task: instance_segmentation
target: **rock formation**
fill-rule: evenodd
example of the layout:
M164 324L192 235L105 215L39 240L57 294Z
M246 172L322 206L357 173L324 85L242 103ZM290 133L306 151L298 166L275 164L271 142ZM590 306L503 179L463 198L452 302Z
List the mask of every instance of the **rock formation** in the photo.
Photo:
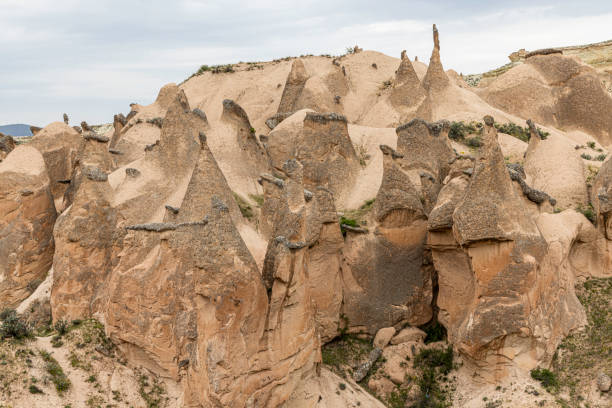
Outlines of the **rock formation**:
M427 72L422 82L423 87L432 95L436 95L443 91L451 83L443 68L440 58L440 51L439 34L435 24L433 26L433 36L434 46L427 71Z
M298 102L308 78L304 64L301 59L295 59L292 64L290 73L287 77L285 85L277 113L292 113L298 110Z
M28 146L18 146L0 164L0 260L0 309L14 308L23 300L28 297L43 280L51 266L54 252L53 229L56 217L56 212L50 190L50 182L42 155L35 148Z
M572 275L559 266L559 262L568 256L569 246L552 248L556 234L542 231L529 216L512 186L497 139L492 117L485 117L485 126L481 151L463 198L456 204L452 217L452 230L447 227L447 222L430 223L428 242L432 249L433 259L438 276L439 291L437 301L440 311L437 319L447 328L450 340L467 357L469 362L481 367L481 375L485 380L494 381L521 367L531 367L548 362L562 337L584 320L584 313L573 292ZM439 203L432 213L448 214L448 210L461 192L460 188L451 189L449 182L441 194L450 198Z
M32 138L30 145L40 151L44 159L50 181L50 185L51 191L55 200L63 199L63 195L67 188L67 184L71 178L73 169L77 159L77 154L82 141L81 136L75 130L64 123L60 122L53 122L47 126Z
M0 161L4 160L4 159L15 147L15 143L13 138L9 135L5 135L1 133L0 134Z
M591 201L593 205L599 230L601 231L608 240L612 241L612 160L608 159L601 167L592 188L592 194Z
M383 180L372 211L372 220L366 223L371 230L368 234L348 232L344 252L343 278L346 286L343 312L347 317L352 331L362 330L374 334L379 328L408 323L415 325L424 324L432 318L431 302L432 298L431 273L430 261L424 251L427 221L417 190L401 167L399 161L403 157L388 146L381 146L384 156L384 171Z

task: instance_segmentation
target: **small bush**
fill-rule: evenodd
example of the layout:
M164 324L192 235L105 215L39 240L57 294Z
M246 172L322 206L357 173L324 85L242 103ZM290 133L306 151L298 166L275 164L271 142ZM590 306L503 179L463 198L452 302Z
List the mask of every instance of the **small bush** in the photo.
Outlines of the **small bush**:
M595 149L596 145L595 142L591 141L589 142L587 142L587 146L592 149Z
M263 195L261 195L249 194L249 197L256 203L258 207L262 207L264 203L264 199Z
M235 201L236 201L243 217L248 219L250 220L254 217L254 213L252 208L245 199L240 196L239 194L235 193L233 193Z
M600 161L604 161L606 159L607 155L605 154L601 154L597 156L596 155L595 160Z
M551 371L547 369L539 368L539 367L531 370L530 373L532 378L540 382L545 389L549 392L553 393L559 391L559 383L556 374Z
M70 380L66 376L58 362L47 352L41 350L40 354L42 358L45 363L45 370L51 375L51 380L54 384L57 391L60 395L65 391L66 391L70 388L71 384Z
M32 335L31 328L19 317L14 309L6 309L0 313L0 319L2 320L2 324L0 327L0 338L3 339L10 338L21 339L33 336Z
M40 388L33 384L29 386L29 392L32 394L42 394L43 392Z
M596 219L595 213L593 208L591 204L590 203L587 207L579 206L576 210L584 215L591 223L595 223Z
M61 336L65 335L68 331L69 325L67 321L63 319L59 319L55 324L54 327L58 334Z
M468 138L466 141L467 146L477 148L482 146L482 142L480 138L481 137L470 137L472 138Z
M586 160L592 160L592 156L586 153L582 153L581 155L581 159L582 158Z
M414 358L413 366L416 368L437 368L441 374L446 375L453 369L453 351L452 346L448 346L445 350L434 348L420 350Z
M425 344L446 340L447 336L447 332L445 327L438 322L438 321L434 319L425 325L419 328L427 334L424 340Z
M448 136L452 139L457 141L461 141L465 140L468 135L472 134L482 134L482 124L478 122L474 122L466 123L462 121L458 122L452 122L450 128Z

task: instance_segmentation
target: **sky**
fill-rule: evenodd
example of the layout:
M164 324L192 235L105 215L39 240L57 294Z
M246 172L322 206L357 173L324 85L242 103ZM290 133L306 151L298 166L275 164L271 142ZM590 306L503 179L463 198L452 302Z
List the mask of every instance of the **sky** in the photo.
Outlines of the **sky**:
M160 87L169 82L179 83L204 64L210 65L246 61L261 61L304 54L343 54L347 47L355 45L399 57L401 50L406 49L408 57L428 62L432 47L431 24L436 23L440 33L442 64L461 73L480 73L508 63L508 54L521 48L529 50L558 46L584 44L612 39L612 1L520 0L509 1L317 0L230 0L216 1L194 0L0 0L0 124L25 123L40 126L62 119L62 113L67 112L74 124L84 120L91 124L112 122L113 114L129 111L129 103L149 104L154 101Z

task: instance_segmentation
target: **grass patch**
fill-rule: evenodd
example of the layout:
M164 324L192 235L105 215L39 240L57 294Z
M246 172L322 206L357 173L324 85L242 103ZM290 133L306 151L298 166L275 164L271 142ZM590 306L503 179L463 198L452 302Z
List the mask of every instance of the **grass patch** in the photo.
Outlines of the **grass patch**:
M71 384L70 380L66 376L58 362L46 351L41 351L40 354L42 358L45 363L45 369L50 376L51 376L51 380L55 386L57 393L61 395L70 388Z
M356 366L365 360L373 348L370 340L366 339L362 339L350 334L342 334L340 337L322 346L321 350L322 354L322 362L330 368L334 372L344 378L346 378L346 373L349 368Z
M254 213L252 208L246 200L238 194L234 192L233 191L233 195L236 202L240 210L243 217L249 219L247 220L251 220L254 216Z
M523 127L510 122L502 124L496 122L494 125L498 132L505 133L525 142L529 142L530 138L530 132L528 127ZM537 127L537 131L541 139L544 140L551 134Z
M595 223L596 219L596 217L593 206L589 203L586 207L581 205L576 208L576 210L584 215L591 223Z
M261 208L263 206L264 202L264 196L262 195L249 194L249 198L254 201L257 205L257 206Z
M553 358L551 369L558 381L560 389L567 389L569 396L568 406L579 406L583 397L582 392L589 393L586 388L600 371L612 376L612 302L612 278L589 279L576 287L576 293L579 300L585 309L587 317L587 325L584 330L574 332L563 340Z
M416 408L441 408L450 406L450 399L448 387L443 387L440 383L448 381L448 375L453 368L453 350L451 345L444 349L421 349L414 358L413 366L419 373L416 379L416 383L419 392L417 397L411 407Z
M139 374L138 380L139 386L139 393L145 402L147 407L148 408L159 408L165 405L164 403L168 398L164 396L166 392L161 383L154 377L151 381L146 374Z
M559 392L559 382L555 373L547 369L538 367L529 371L532 378L540 382L543 387L549 392L553 394Z

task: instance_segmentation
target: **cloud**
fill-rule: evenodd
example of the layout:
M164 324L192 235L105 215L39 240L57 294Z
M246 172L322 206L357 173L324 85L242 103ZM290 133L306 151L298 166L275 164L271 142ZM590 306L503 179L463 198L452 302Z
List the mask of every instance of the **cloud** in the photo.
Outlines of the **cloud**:
M404 49L421 60L428 61L432 46L431 25L434 21L440 29L442 61L445 67L466 73L481 72L507 63L507 54L520 48L532 49L602 41L610 38L609 23L612 19L612 5L605 1L579 5L569 0L494 2L440 0L436 2L396 0L373 3L369 0L303 0L296 2L265 0L180 0L173 2L158 0L102 0L95 2L68 0L0 0L0 46L2 62L0 66L0 123L22 122L43 125L60 117L67 110L71 117L93 123L109 121L114 113L126 110L129 102L150 103L161 86L168 82L180 82L202 65L254 60L265 60L300 54L343 53L346 46L356 45L396 56Z

